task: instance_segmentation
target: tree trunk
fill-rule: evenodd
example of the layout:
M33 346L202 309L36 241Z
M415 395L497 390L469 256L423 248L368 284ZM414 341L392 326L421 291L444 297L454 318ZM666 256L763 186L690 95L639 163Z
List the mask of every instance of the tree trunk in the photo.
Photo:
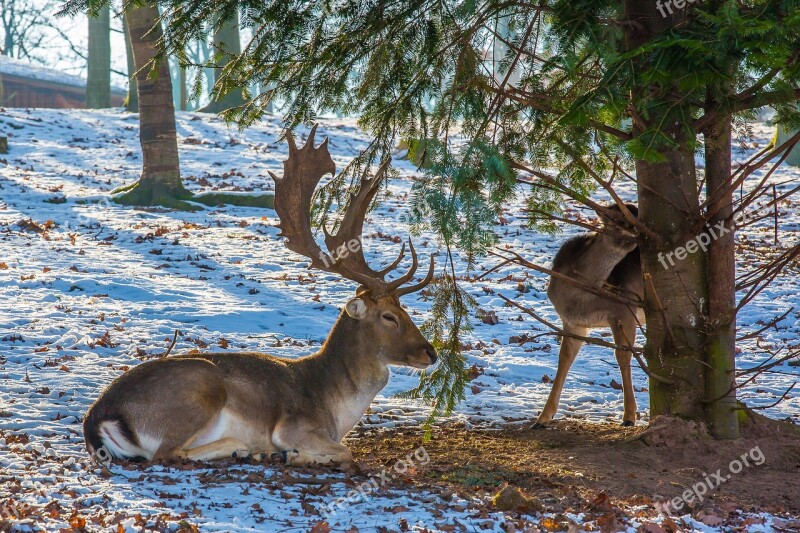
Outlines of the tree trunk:
M15 57L14 50L15 50L14 31L13 22L11 17L6 18L4 17L2 21L3 22L4 40L2 55L9 57Z
M692 419L705 420L705 371L704 362L706 305L708 294L704 253L698 249L693 253L686 253L686 244L694 236L693 231L700 209L693 151L688 149L663 153L668 161L662 163L636 162L638 184L639 216L644 223L663 239L661 244L643 236L640 245L645 283L644 308L647 326L645 357L652 373L672 380L671 385L651 377L649 390L651 417L670 414ZM684 253L676 254L682 248Z
M198 111L202 112L217 113L245 104L241 88L236 88L220 96L215 93L218 89L217 85L223 69L228 63L231 56L239 55L241 51L239 28L237 17L224 21L219 29L213 35L213 53L222 53L221 59L217 62L214 71L214 90L211 96L211 102Z
M111 58L110 35L110 9L108 5L100 9L97 17L88 16L88 67L86 91L86 107L91 109L106 108L111 107Z
M187 68L179 65L179 84L180 82L179 91L179 109L182 111L186 111L188 107L187 82Z
M736 331L735 286L735 240L731 183L731 116L725 115L704 135L706 168L706 195L711 201L709 205L711 216L707 233L714 231L717 238L711 239L708 249L708 285L709 289L708 330L706 361L707 422L713 435L718 438L738 438L739 434L735 385L735 343ZM719 110L719 99L711 95L706 112ZM729 231L723 233L718 224Z
M711 256L699 244L697 225L703 218L693 152L680 128L665 132L683 149L663 151L665 162L636 161L640 219L660 237L659 243L644 235L640 241L645 284L644 308L647 324L646 358L652 373L672 379L671 385L651 377L650 384L651 416L670 414L706 422L716 437L731 437L737 433L735 414L729 407L736 397L729 394L733 371L735 322L732 311L734 257L732 234L713 241ZM640 46L685 18L685 11L674 8L666 18L658 9L659 3L625 0L626 26L626 45L630 49ZM715 186L730 179L730 120L718 131L715 147L709 152L711 168L708 178ZM637 108L638 117L646 116L649 123L634 125L634 136L665 119ZM730 214L730 195L719 200L723 208L717 216L723 219Z
M123 30L125 42L126 52L128 78L128 92L125 103L125 109L130 112L138 112L138 96L135 75L136 70L130 38L130 34L128 30L127 17L123 15Z
M140 179L132 186L125 189L123 194L115 199L121 203L132 205L160 205L185 209L192 207L188 204L179 200L192 197L182 184L180 175L175 117L169 68L166 59L154 60L157 55L157 43L162 34L156 4L145 4L140 7L128 7L125 12L135 62L140 121L140 139L143 156L143 169Z

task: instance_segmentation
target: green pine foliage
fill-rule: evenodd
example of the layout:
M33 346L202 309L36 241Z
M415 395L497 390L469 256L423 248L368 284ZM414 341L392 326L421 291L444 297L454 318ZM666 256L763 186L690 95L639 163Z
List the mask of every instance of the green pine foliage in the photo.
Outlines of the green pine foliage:
M456 282L452 273L442 276L438 281L434 291L431 318L421 326L421 331L429 338L439 354L441 362L431 371L423 370L418 387L399 395L406 398L422 399L430 403L432 409L425 423L427 437L429 437L431 424L438 416L449 414L465 397L465 389L468 381L465 360L462 352L461 337L472 329L467 319L471 310L476 308L475 302Z

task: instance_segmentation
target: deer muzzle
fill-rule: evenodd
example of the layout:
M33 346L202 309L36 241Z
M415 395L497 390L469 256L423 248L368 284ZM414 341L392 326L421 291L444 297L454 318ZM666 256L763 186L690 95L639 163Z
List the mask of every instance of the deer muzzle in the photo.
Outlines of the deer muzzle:
M416 353L412 353L408 358L407 364L415 368L424 369L431 365L435 364L438 358L436 350L430 343L425 343Z

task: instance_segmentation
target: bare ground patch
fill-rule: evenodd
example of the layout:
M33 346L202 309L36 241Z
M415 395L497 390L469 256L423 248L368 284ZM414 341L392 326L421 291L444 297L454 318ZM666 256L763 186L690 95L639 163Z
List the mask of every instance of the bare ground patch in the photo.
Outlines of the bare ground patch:
M613 530L633 518L656 518L659 513L656 504L678 496L715 472L725 480L704 494L702 503L695 497L678 514L689 514L710 526L740 526L757 523L758 518L746 517L741 513L767 512L786 517L800 516L800 439L797 435L760 426L745 428L741 439L730 441L714 441L694 423L664 419L647 432L645 427L625 428L616 425L562 421L547 429L510 428L498 430L469 429L459 424L434 428L432 439L424 443L422 430L415 428L384 430L359 429L348 441L363 470L387 468L422 445L431 461L414 474L415 487L479 497L488 503L504 487L510 487L527 498L520 505L530 511L539 508L551 513L584 513L599 529ZM743 464L740 472L732 473L730 469L733 459L743 463L742 455L747 455L749 467ZM800 522L789 518L785 523L786 531L800 530ZM687 525L667 520L658 527L683 529ZM555 529L569 529L569 520L549 524ZM759 466L748 453L752 454L763 458Z

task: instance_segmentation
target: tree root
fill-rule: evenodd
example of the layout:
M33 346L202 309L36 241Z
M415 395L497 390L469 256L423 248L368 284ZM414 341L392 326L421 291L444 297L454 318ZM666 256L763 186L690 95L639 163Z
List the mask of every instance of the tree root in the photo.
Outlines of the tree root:
M191 197L191 201L200 203L208 206L229 205L248 207L254 207L274 209L274 195L270 194L252 195L247 195L227 193L208 193Z
M746 406L743 402L738 402L737 414L742 435L746 437L757 438L779 436L783 435L796 437L800 440L800 426L785 420L778 420L767 417Z
M676 416L662 415L652 419L648 428L644 431L630 438L628 442L639 441L648 446L661 447L692 447L713 448L715 440L709 432L707 427L702 421L688 420ZM737 415L739 422L741 438L752 439L788 438L796 439L800 445L800 426L787 421L772 419L760 414L749 408L742 403L738 401Z
M208 193L200 195L194 195L182 186L176 186L170 187L155 181L141 179L132 184L120 187L111 192L114 201L122 205L141 206L157 206L184 211L198 211L203 208L196 204L202 204L208 206L230 205L274 209L274 194L247 195L227 193Z

